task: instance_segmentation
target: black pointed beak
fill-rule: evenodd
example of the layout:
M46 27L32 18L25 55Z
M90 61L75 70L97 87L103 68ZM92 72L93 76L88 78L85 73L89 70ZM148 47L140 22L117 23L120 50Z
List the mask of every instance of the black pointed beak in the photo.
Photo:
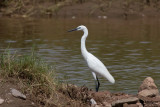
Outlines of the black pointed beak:
M77 28L75 29L70 30L67 32L77 31L78 29Z

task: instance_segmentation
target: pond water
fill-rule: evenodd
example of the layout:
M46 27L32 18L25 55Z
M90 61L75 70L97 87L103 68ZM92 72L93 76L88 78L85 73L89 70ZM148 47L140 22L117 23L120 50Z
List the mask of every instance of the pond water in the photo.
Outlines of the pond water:
M145 77L150 76L155 80L157 86L160 87L160 23L160 19L145 19L127 20L105 19L92 19L88 18L80 19L18 19L0 18L0 52L3 52L8 46L11 52L16 52L20 54L26 54L30 53L32 47L35 45L39 56L43 58L46 62L56 67L58 76L60 80L80 86L84 85L94 90L95 90L95 86L93 77L83 58L81 54L80 47L80 40L83 33L81 31L77 32L68 33L65 31L75 28L80 25L85 25L88 27L89 33L86 43L88 51L90 52L100 59L106 66L117 82L114 84L109 83L106 79L100 76L99 77L101 84L100 90L108 90L112 92L123 92L135 94L137 93L137 90Z

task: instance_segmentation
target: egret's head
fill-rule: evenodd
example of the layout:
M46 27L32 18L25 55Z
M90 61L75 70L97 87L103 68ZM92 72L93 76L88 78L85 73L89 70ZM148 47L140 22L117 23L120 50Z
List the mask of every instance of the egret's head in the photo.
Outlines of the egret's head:
M87 28L83 25L78 26L77 28L67 31L69 32L82 30L86 29Z

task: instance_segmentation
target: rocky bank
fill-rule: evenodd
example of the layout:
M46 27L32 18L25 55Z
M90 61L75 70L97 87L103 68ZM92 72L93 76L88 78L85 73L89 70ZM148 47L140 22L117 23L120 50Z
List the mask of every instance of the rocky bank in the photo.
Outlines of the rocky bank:
M50 107L59 107L60 103L62 103L66 105L64 106L71 107L118 107L160 107L160 98L159 91L157 87L154 82L154 80L150 77L146 77L140 86L138 90L138 91L137 95L133 95L124 93L112 93L108 91L104 91L96 92L90 90L86 87L78 87L74 85L69 84L67 85L63 85L63 87L59 89L58 88L57 95L60 95L64 98L58 99L59 101L60 102L56 105L47 105ZM1 86L0 91L0 107L21 107L19 106L27 107L31 107L44 106L42 105L37 105L36 102L35 103L33 99L31 99L29 94L22 93L20 88L14 83L8 81L7 83L5 80L5 82L1 80L0 82Z

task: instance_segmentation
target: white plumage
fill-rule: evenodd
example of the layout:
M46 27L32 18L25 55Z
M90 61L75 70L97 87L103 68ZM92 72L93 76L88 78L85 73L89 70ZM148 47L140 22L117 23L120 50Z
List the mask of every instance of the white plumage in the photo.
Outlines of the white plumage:
M88 55L88 59L85 59L88 65L88 66L92 71L93 72L102 76L107 79L112 83L115 83L115 80L114 79L105 66L99 59L92 55L93 54L88 53L87 57Z
M84 33L81 39L81 49L82 55L84 58L88 66L92 71L92 74L94 78L96 81L96 90L98 93L98 91L100 84L98 78L96 74L98 74L109 80L111 83L115 83L115 80L114 79L105 66L100 60L93 55L87 51L85 43L86 39L88 35L88 30L85 26L81 25L82 26L79 26L75 29L69 31L69 32L78 30L82 30Z

